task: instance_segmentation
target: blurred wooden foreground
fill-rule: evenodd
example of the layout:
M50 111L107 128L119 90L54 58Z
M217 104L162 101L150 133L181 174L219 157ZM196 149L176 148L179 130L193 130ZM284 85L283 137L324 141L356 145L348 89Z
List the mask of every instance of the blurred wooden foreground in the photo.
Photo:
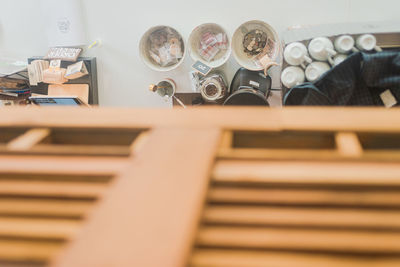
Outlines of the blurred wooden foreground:
M133 266L147 267L204 266L400 266L400 110L366 109L290 108L286 109L222 108L158 110L142 109L57 109L0 109L0 266L114 267Z

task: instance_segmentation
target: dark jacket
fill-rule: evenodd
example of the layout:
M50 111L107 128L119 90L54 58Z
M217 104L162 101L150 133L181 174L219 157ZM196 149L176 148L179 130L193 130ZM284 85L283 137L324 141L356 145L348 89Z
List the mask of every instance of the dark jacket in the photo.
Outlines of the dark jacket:
M351 55L343 62L336 66L326 73L319 79L313 83L307 83L291 88L284 96L283 105L318 105L341 106L383 106L380 94L388 89L399 103L400 97L400 53L396 52L385 51L383 52L370 54L366 53L356 53Z

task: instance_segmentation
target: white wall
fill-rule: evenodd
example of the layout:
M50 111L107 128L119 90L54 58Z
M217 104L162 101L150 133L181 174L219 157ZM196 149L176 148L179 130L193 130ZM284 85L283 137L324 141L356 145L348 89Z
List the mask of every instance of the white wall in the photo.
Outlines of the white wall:
M99 38L103 39L103 46L85 54L98 57L99 92L101 105L114 106L169 106L163 100L147 90L148 84L156 82L165 77L173 78L178 83L178 91L186 91L190 90L188 74L192 61L188 56L180 68L168 73L157 73L149 69L141 62L138 52L138 44L142 34L150 27L160 24L174 26L186 39L194 27L205 22L214 22L223 26L232 34L239 25L247 20L256 19L263 20L272 25L280 33L289 26L298 24L305 25L324 23L362 22L386 20L395 20L399 18L400 2L395 0L254 0L250 1L236 0L206 0L200 1L186 0L171 0L167 1L155 0L150 1L120 0L82 0L82 5L86 30L88 34L88 40ZM47 42L41 14L40 0L0 0L0 56L8 56L25 58L35 55L43 55L47 50ZM229 80L238 66L232 57L225 66Z

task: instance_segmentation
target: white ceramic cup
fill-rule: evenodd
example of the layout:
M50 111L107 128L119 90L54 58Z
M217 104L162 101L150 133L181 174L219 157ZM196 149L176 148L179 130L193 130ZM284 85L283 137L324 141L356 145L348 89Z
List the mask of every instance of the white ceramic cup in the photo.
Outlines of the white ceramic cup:
M305 75L308 81L313 82L320 78L324 73L330 70L330 67L328 63L324 62L314 62L307 66L307 67L305 71Z
M345 60L347 59L347 55L345 54L337 54L333 59L333 65L335 66L341 63Z
M284 58L287 63L294 66L298 66L304 64L305 62L310 63L312 62L312 59L308 56L308 52L306 46L303 44L299 42L293 42L288 45L285 49L284 54Z
M350 53L354 48L355 42L352 36L348 35L343 35L336 38L334 44L335 48L339 53L344 54Z
M334 49L334 48L333 44L331 40L325 37L317 37L312 40L309 44L308 49L311 56L315 59L319 61L328 61L331 57L336 55L337 53Z
M169 98L174 96L176 91L176 85L175 81L169 78L166 78L157 83L157 87L161 88L159 89L162 89L157 91L160 96L166 98L164 99L169 99Z
M377 42L376 37L370 34L365 34L360 36L359 36L356 41L356 44L357 48L363 51L370 51L375 50L379 52L383 50L381 48L377 46Z
M286 68L285 68L282 73L281 76L281 80L283 85L287 88L291 88L304 82L305 80L305 74L302 68L295 66L290 66Z

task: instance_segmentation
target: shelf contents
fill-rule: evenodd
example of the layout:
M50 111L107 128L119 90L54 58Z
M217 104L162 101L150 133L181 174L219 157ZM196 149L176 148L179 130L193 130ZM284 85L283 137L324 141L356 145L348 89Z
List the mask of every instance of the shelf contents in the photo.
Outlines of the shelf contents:
M374 50L378 52L382 51L382 49L381 48L377 46L377 42L376 37L370 34L365 34L360 36L359 36L356 41L357 48L362 51L372 51Z
M158 83L157 85L153 84L149 85L149 90L156 93L160 96L164 98L165 101L169 101L168 100L173 98L184 108L186 108L182 101L175 96L176 88L176 83L172 79L166 78Z
M243 43L244 51L249 57L255 56L261 53L266 45L267 43L268 37L266 33L260 30L253 30L246 34L244 37Z
M305 45L299 42L293 42L287 46L284 52L284 57L285 61L289 63L290 65L297 66L302 65L305 69L304 65L306 62L311 64L312 60L309 56L308 51Z
M347 59L345 58L349 57L345 54L337 54L333 59L333 64L334 66L338 65L345 60Z
M270 92L271 82L271 78L258 71L251 71L244 68L240 68L236 73L232 81L230 89L231 95L225 100L224 105L243 106L269 106L267 99Z
M312 40L309 44L308 49L310 54L315 60L322 61L328 61L330 57L334 56L338 53L334 50L334 48L333 44L331 40L325 37L317 37Z
M142 58L146 64L151 68L158 71L167 71L173 69L179 65L184 57L185 52L185 48L183 39L179 33L174 29L170 27L166 26L158 26L152 28L145 33L140 43L140 53Z
M222 66L228 59L231 53L230 41L228 36L224 28L217 24L213 23L208 23L197 26L190 35L188 43L189 43L190 53L191 58L195 61L200 61L205 63L211 68L216 68Z
M297 75L294 73L300 73L299 69L293 69L294 66L299 67L305 70L305 77L308 82L316 82L321 76L332 68L340 64L348 58L349 54L357 52L379 52L383 50L377 45L377 40L375 36L370 34L353 35L346 34L342 35L325 37L315 37L309 40L291 42L286 45L284 52L284 57L283 70L281 76L281 80L284 92L285 91L306 81L300 82L301 74Z
M161 81L156 85L152 84L149 86L149 90L156 93L160 96L167 99L173 96L175 92L176 88L175 82L171 79L167 79L169 78L166 79Z
M266 73L269 68L279 64L276 62L280 51L280 43L278 35L272 27L263 21L253 20L255 21L250 21L243 24L236 30L232 38L232 46L233 54L237 62L243 67L249 70L256 71L260 71L262 70Z
M308 81L313 82L317 80L325 73L330 70L330 66L325 62L314 62L307 66L307 67L305 71L305 74Z
M355 42L352 36L348 35L343 35L336 38L334 44L335 48L338 53L346 54L351 52L354 51Z
M281 77L282 82L286 87L290 88L294 86L298 85L304 82L305 80L305 74L303 69L299 67L295 66L291 66L287 68L282 72Z
M56 47L52 47L54 48L50 48L50 49L44 58L44 59L48 59L50 60L55 59L59 59L65 61L73 61L71 62L77 61L78 58L83 49L79 48L70 48Z
M205 102L212 103L220 103L227 97L229 93L229 89L225 78L223 74L219 72L215 72L200 80L200 91L201 95Z

